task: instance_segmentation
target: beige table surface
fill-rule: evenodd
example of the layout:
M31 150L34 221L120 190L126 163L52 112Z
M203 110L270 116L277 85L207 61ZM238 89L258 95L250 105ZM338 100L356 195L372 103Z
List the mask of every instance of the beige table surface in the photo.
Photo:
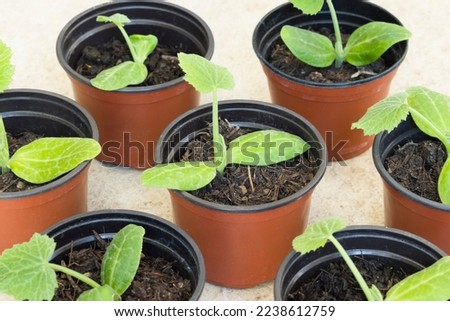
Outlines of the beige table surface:
M16 73L11 88L33 88L51 91L73 98L69 81L56 59L55 44L59 32L66 22L81 11L105 1L95 0L1 0L0 38L12 48ZM171 2L181 5L196 13L208 23L214 35L215 43L213 61L228 67L235 77L236 87L232 92L220 92L221 99L250 99L270 101L265 78L251 44L253 30L259 19L274 7L285 2L280 0L248 0L244 1L228 0L172 0ZM398 17L413 34L407 57L393 82L391 93L401 91L410 86L423 85L435 90L450 94L450 9L446 0L374 0L373 2L382 6ZM350 224L383 224L383 210L381 181L372 163L371 149L363 154L344 163L330 163L323 179L317 187L313 196L309 222L331 215L345 217ZM139 182L140 172L136 170L105 167L95 160L90 169L89 190L89 210L124 208L149 212L171 220L171 208L167 191L142 187ZM237 290L206 284L201 300L272 300L273 282L267 282L251 289ZM202 104L210 101L210 96L202 96Z

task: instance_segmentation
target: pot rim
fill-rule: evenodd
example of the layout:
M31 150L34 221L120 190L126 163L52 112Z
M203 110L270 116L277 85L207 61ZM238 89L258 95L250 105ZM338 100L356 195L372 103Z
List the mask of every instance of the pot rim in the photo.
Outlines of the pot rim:
M333 234L339 241L351 237L356 237L361 238L369 236L382 236L390 240L398 240L404 243L410 244L411 246L420 244L423 251L430 252L439 257L444 257L448 255L443 250L433 243L413 233L403 230L391 227L374 225L351 225ZM293 250L291 250L287 256L283 260L280 265L274 280L274 291L273 291L275 300L283 300L282 287L284 275L295 257L301 257L304 255L313 255L317 251L301 254ZM380 248L380 252L390 252L384 248ZM333 253L341 257L337 249L333 248L336 250ZM355 252L356 248L352 248L351 251ZM316 255L318 258L323 256Z
M373 146L372 152L372 156L375 167L385 183L386 183L396 191L405 197L410 200L418 203L429 208L433 208L437 210L450 213L450 206L442 203L430 200L424 197L422 197L412 192L404 187L393 178L386 169L383 164L385 159L382 159L381 143L386 137L390 133L384 132L375 136Z
M75 222L81 219L88 219L91 217L98 217L99 220L103 217L107 218L111 216L120 215L129 215L135 219L136 218L144 220L153 220L168 226L172 230L179 234L187 243L192 249L195 254L198 265L198 282L191 296L191 300L197 300L203 291L206 280L206 275L204 258L198 246L192 238L183 229L164 218L148 212L126 209L111 209L107 210L98 210L77 214L62 220L45 229L42 233L47 235L50 231L57 229L58 230L63 226L72 222ZM150 236L146 237L150 239ZM64 228L66 229L71 226Z
M399 59L387 69L375 75L367 77L367 78L351 82L329 83L321 83L300 79L287 74L274 67L266 58L261 51L259 43L257 40L257 32L260 27L266 24L265 21L276 12L283 9L288 6L293 6L289 1L276 7L270 11L263 17L260 20L256 26L253 33L252 42L253 48L259 60L263 65L266 68L276 75L284 79L298 84L303 86L335 89L342 88L355 87L384 77L393 72L398 68L405 58L408 50L408 41L403 41L404 45L404 49ZM367 6L371 6L388 14L389 14L396 23L402 26L403 25L396 17L379 5L369 2L363 1ZM298 15L300 16L304 14L298 9ZM338 15L341 10L336 9ZM331 26L331 16L329 21ZM322 12L330 12L328 11L321 11ZM343 22L341 18L340 22Z
M89 166L92 160L88 161L85 161L67 173L50 182L26 191L14 192L6 192L0 193L0 200L7 200L30 197L53 190L63 185L77 176ZM25 96L29 93L36 94L45 97L55 98L67 104L72 106L82 114L86 119L92 132L92 137L88 137L98 141L99 137L98 129L96 123L90 113L82 106L73 100L60 94L44 90L38 89L19 88L17 89L6 89L0 96L1 97L6 94L16 96L18 95Z
M197 205L219 211L226 212L233 214L252 213L265 211L280 207L293 202L313 191L324 175L327 165L327 154L324 140L316 128L309 121L298 114L284 107L270 103L256 100L246 99L232 99L230 100L223 100L219 101L219 116L220 114L220 105L235 104L254 104L263 105L288 114L294 119L300 119L310 130L315 139L322 147L322 154L323 158L313 178L304 188L289 196L273 202L257 205L244 206L240 205L238 206L214 203L202 199L184 191L172 190L170 191L181 197ZM195 113L202 109L210 112L212 103L210 102L188 111L184 113L171 122L162 133L157 144L157 150L161 144L162 139L168 135L168 131L184 118L189 118L191 114ZM162 162L160 155L157 152L157 164Z
M84 16L103 9L108 9L111 7L115 7L119 8L132 6L135 7L146 7L150 4L156 4L161 7L166 7L173 11L183 12L183 14L195 20L205 33L209 41L209 43L204 58L211 59L214 49L214 40L212 31L208 25L200 16L186 8L179 5L163 1L154 1L150 0L142 1L137 0L135 1L118 1L106 2L102 4L96 5L85 10L78 14L68 21L66 25L61 30L56 41L56 53L58 61L62 67L69 76L87 86L94 88L90 83L89 79L80 75L69 65L63 51L63 42L66 34L78 20ZM116 92L124 94L144 93L148 92L161 90L184 83L184 76L180 77L164 83L150 86L130 86L111 92Z

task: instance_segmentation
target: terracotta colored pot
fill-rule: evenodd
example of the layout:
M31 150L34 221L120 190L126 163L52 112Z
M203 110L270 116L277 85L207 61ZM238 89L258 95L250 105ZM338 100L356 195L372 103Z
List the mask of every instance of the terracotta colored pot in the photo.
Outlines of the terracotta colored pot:
M443 251L431 243L413 234L396 229L376 226L352 226L336 233L334 235L348 252L350 256L364 256L364 258L378 258L404 270L406 273L411 274L431 265L446 254ZM317 274L319 270L324 269L330 262L343 260L333 244L329 242L324 247L312 252L302 255L292 250L282 263L279 268L274 284L274 296L275 300L288 300L289 294L295 291L301 283Z
M305 28L312 26L318 27L325 26L332 28L332 22L327 6L316 15L305 15L288 3L277 7L262 18L256 27L253 36L253 47L267 77L272 102L286 107L298 113L312 122L319 131L327 144L329 160L339 161L359 155L371 147L373 141L373 137L363 135L363 130L351 130L351 124L359 119L364 115L368 108L388 95L391 82L399 66L405 57L407 50L407 42L398 43L389 49L383 56L388 67L384 72L369 78L352 82L328 84L321 84L296 78L288 75L273 67L269 60L272 48L281 41L279 34L283 25L293 25ZM401 24L399 20L387 11L372 3L358 0L333 0L336 9L341 29L347 32L351 32L358 27L372 21L382 21Z
M302 117L286 109L267 103L245 100L221 101L219 116L242 128L263 129L271 128L286 131L300 136L311 144L310 152L318 159L322 160L314 178L305 188L284 199L263 205L247 206L230 206L205 201L186 192L170 191L174 220L178 225L190 234L199 246L205 258L207 282L234 288L247 288L272 279L281 261L290 250L292 238L303 231L307 224L312 192L324 174L326 166L326 153L324 142L314 127ZM188 112L172 122L162 134L157 146L158 162L165 163L176 160L187 141L192 140L197 130L205 129L207 122L212 121L211 105L207 104Z
M373 150L373 159L376 169L383 179L384 201L385 225L397 228L416 234L434 243L448 253L450 253L450 206L421 197L405 188L393 179L384 166L385 159L392 154L395 147L403 144L411 140L416 142L431 138L418 129L411 117L410 117L390 133L383 133L376 136L374 141Z
M126 15L133 21L125 27L129 33L154 34L158 37L159 43L174 47L183 52L199 54L209 59L212 55L214 45L211 31L204 21L193 13L177 5L159 1L122 2L106 3L83 12L72 19L61 31L58 38L56 48L58 60L68 75L72 85L75 99L92 114L99 128L102 151L98 158L102 162L142 169L154 165L154 149L158 138L168 123L185 111L199 104L199 94L182 77L160 85L131 87L110 92L97 89L91 85L88 79L79 75L74 68L84 46L105 42L114 36L122 40L119 30L113 24L103 24L96 22L96 15L109 15L118 12Z
M203 257L196 243L182 230L172 223L155 215L143 212L119 209L117 210L109 210L95 211L77 215L57 223L43 232L57 241L57 247L51 260L56 263L60 263L61 259L66 257L69 251L88 247L93 245L96 241L92 231L96 230L102 239L109 240L122 228L129 224L134 224L144 227L145 231L143 246L143 254L150 256L163 258L172 263L173 268L183 277L190 280L193 293L190 300L199 300L205 284L205 267Z
M0 252L14 245L28 240L34 232L38 232L62 219L87 210L88 172L90 162L84 162L70 172L49 183L27 191L19 192L0 192ZM53 93L36 90L19 90L7 90L0 95L0 112L4 119L6 131L16 135L28 130L40 135L50 137L85 137L98 139L97 128L93 119L83 108L71 100Z

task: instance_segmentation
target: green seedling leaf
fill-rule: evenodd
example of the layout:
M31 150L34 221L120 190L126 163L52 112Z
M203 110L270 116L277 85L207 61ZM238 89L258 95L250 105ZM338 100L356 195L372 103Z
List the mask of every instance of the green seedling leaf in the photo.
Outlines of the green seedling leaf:
M11 59L12 55L11 49L4 43L0 40L0 92L4 91L9 85L12 81L14 72L14 67L11 63Z
M287 25L282 27L280 34L281 38L286 45L295 57L307 64L316 67L328 67L334 62L337 56L335 49L331 41L326 36L307 30L292 26Z
M108 285L102 285L102 286L85 291L78 296L77 301L118 301L120 300L120 296L116 293L112 287Z
M192 191L204 187L215 178L217 172L217 168L212 162L176 162L178 163L173 163L156 166L145 170L141 176L141 182L144 186L151 187L165 188L183 191Z
M393 301L401 301L405 300L410 301L446 301L450 300L450 258L448 256L440 259L432 265L404 279L392 287L388 292L386 296L386 300Z
M324 3L325 0L291 0L290 2L292 3L294 7L300 10L304 13L306 14L313 15L317 14L321 9L323 7Z
M210 93L219 89L231 90L234 86L234 79L230 72L225 68L213 63L201 56L194 54L179 53L178 56L180 66L186 74L184 78L187 82L191 84L195 89L201 93Z
M20 148L10 159L8 165L15 175L31 183L40 184L48 182L68 172L73 169L84 161L92 159L100 153L101 147L98 142L93 139L73 137L65 138L53 138L49 137L38 139Z
M229 163L254 166L265 166L289 160L305 152L310 147L304 140L297 136L289 133L275 130L261 130L241 136L230 142L227 157Z
M142 250L143 238L146 230L143 227L130 224L120 230L115 236L106 250L102 263L101 274L102 285L109 285L118 295L122 295L127 290L134 278L140 262L140 258Z
M109 23L113 23L117 26L123 27L126 24L130 23L132 21L125 15L120 13L116 13L110 16L97 16L96 21L99 22Z
M406 119L409 113L409 107L406 100L407 98L407 93L400 93L389 97L377 103L373 106L369 108L365 115L358 121L352 124L352 129L356 128L363 129L365 135L373 135L381 132L385 130L389 132L396 128L400 122Z
M450 156L448 156L446 161L444 164L438 179L438 192L440 199L443 204L450 205Z
M330 218L318 222L311 225L300 235L296 237L293 241L293 247L295 251L305 254L309 252L314 251L324 246L326 243L334 233L344 228L346 224L342 219L336 218Z
M395 24L383 22L370 22L356 29L351 35L344 49L344 60L355 66L363 66L371 63L375 61L392 46L397 43L408 39L411 37L411 33L402 26Z
M10 249L5 250L0 257L0 292L13 296L17 300L30 300L34 301L41 300L51 300L57 287L56 275L53 269L47 264L55 250L56 244L54 240L44 235L34 234L29 242L16 245Z
M126 61L120 64L102 71L93 79L91 79L91 84L97 88L108 91L118 90L131 85L138 85L144 82L148 75L148 71L144 63L146 59L153 51L156 47L158 43L158 39L153 35L133 35L129 36L125 30L124 25L131 22L128 17L119 13L117 13L110 16L97 16L97 22L113 23L117 26L124 38L127 44L133 59L133 61Z
M157 37L153 35L144 35L134 34L129 37L132 44L135 50L137 62L143 64L147 58L154 50L157 47L158 41ZM146 77L144 77L144 80L140 81L143 82ZM146 73L147 76L147 70Z
M130 85L137 85L143 82L146 78L148 74L147 67L143 63L130 61L126 61L109 69L104 70L91 80L91 84L95 87L107 91L111 91L120 89L126 87Z
M1 170L0 174L4 174L9 171L8 165L9 157L9 148L8 144L6 131L4 125L3 119L1 115L0 116L0 170Z
M450 123L449 119L450 115L450 98L446 96L423 87L414 87L407 90L408 98L408 103L410 107L410 112L417 126L426 134L439 139L445 146L448 152L450 151L450 142L447 138L450 131Z

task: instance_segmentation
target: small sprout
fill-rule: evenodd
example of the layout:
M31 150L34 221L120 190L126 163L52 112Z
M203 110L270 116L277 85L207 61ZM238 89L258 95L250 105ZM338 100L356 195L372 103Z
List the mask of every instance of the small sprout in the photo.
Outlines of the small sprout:
M185 79L201 93L212 93L212 119L214 154L214 162L179 162L167 164L161 164L146 170L141 177L141 182L147 187L157 187L187 191L197 190L207 185L216 177L217 173L222 174L226 166L230 164L237 164L255 166L265 166L289 160L305 152L310 147L304 140L293 134L275 130L262 130L243 135L230 142L227 150L223 137L219 132L219 110L217 93L218 89L232 89L234 85L233 77L226 68L219 66L200 56L193 54L180 53L178 56L181 67L185 73Z
M91 79L91 84L95 87L103 90L110 91L121 89L130 85L138 85L145 81L148 75L148 70L144 63L146 59L154 50L158 43L157 37L153 35L144 35L134 34L129 36L125 30L124 25L131 22L128 17L119 13L108 16L97 16L97 22L112 23L118 27L124 38L132 55L133 61L125 61L117 65L102 71L95 78Z
M409 301L417 300L440 301L445 301L450 300L450 256L439 259L432 265L409 276L398 283L388 290L385 300L394 301L398 301L402 300ZM324 246L328 240L334 245L350 269L364 293L368 301L382 301L383 298L378 288L374 285L369 287L346 251L337 239L332 235L336 232L344 228L346 224L342 219L334 218L321 220L311 225L300 235L293 240L293 249L302 254L314 251Z
M130 285L133 280L139 265L145 231L143 227L130 224L120 230L114 237L105 252L101 267L101 285L85 275L66 267L49 262L56 248L56 242L48 236L35 233L29 241L24 243L15 245L10 249L5 250L0 257L0 292L5 293L13 297L17 300L52 300L58 286L56 271L64 273L80 280L93 288L80 294L78 301L107 301L118 300Z
M328 67L334 62L336 68L341 68L344 61L355 66L362 66L367 65L377 60L385 51L398 42L409 39L411 34L408 30L401 26L396 24L383 22L370 22L358 28L351 34L344 48L343 44L338 19L335 9L331 0L326 0L330 11L336 40L334 46L329 38L318 33L292 26L287 25L282 28L280 35L283 41L295 57L307 64L316 67ZM306 14L315 15L320 11L324 4L325 0L290 0L294 7L302 11Z
M358 121L352 124L352 128L358 128L364 130L365 135L372 135L377 134L383 131L391 131L395 128L410 115L419 129L426 134L439 140L443 143L448 154L450 154L450 97L433 91L423 87L412 87L403 92L394 95L386 98L369 108L365 115ZM439 196L443 204L450 205L450 157L447 157L438 179L438 190Z

